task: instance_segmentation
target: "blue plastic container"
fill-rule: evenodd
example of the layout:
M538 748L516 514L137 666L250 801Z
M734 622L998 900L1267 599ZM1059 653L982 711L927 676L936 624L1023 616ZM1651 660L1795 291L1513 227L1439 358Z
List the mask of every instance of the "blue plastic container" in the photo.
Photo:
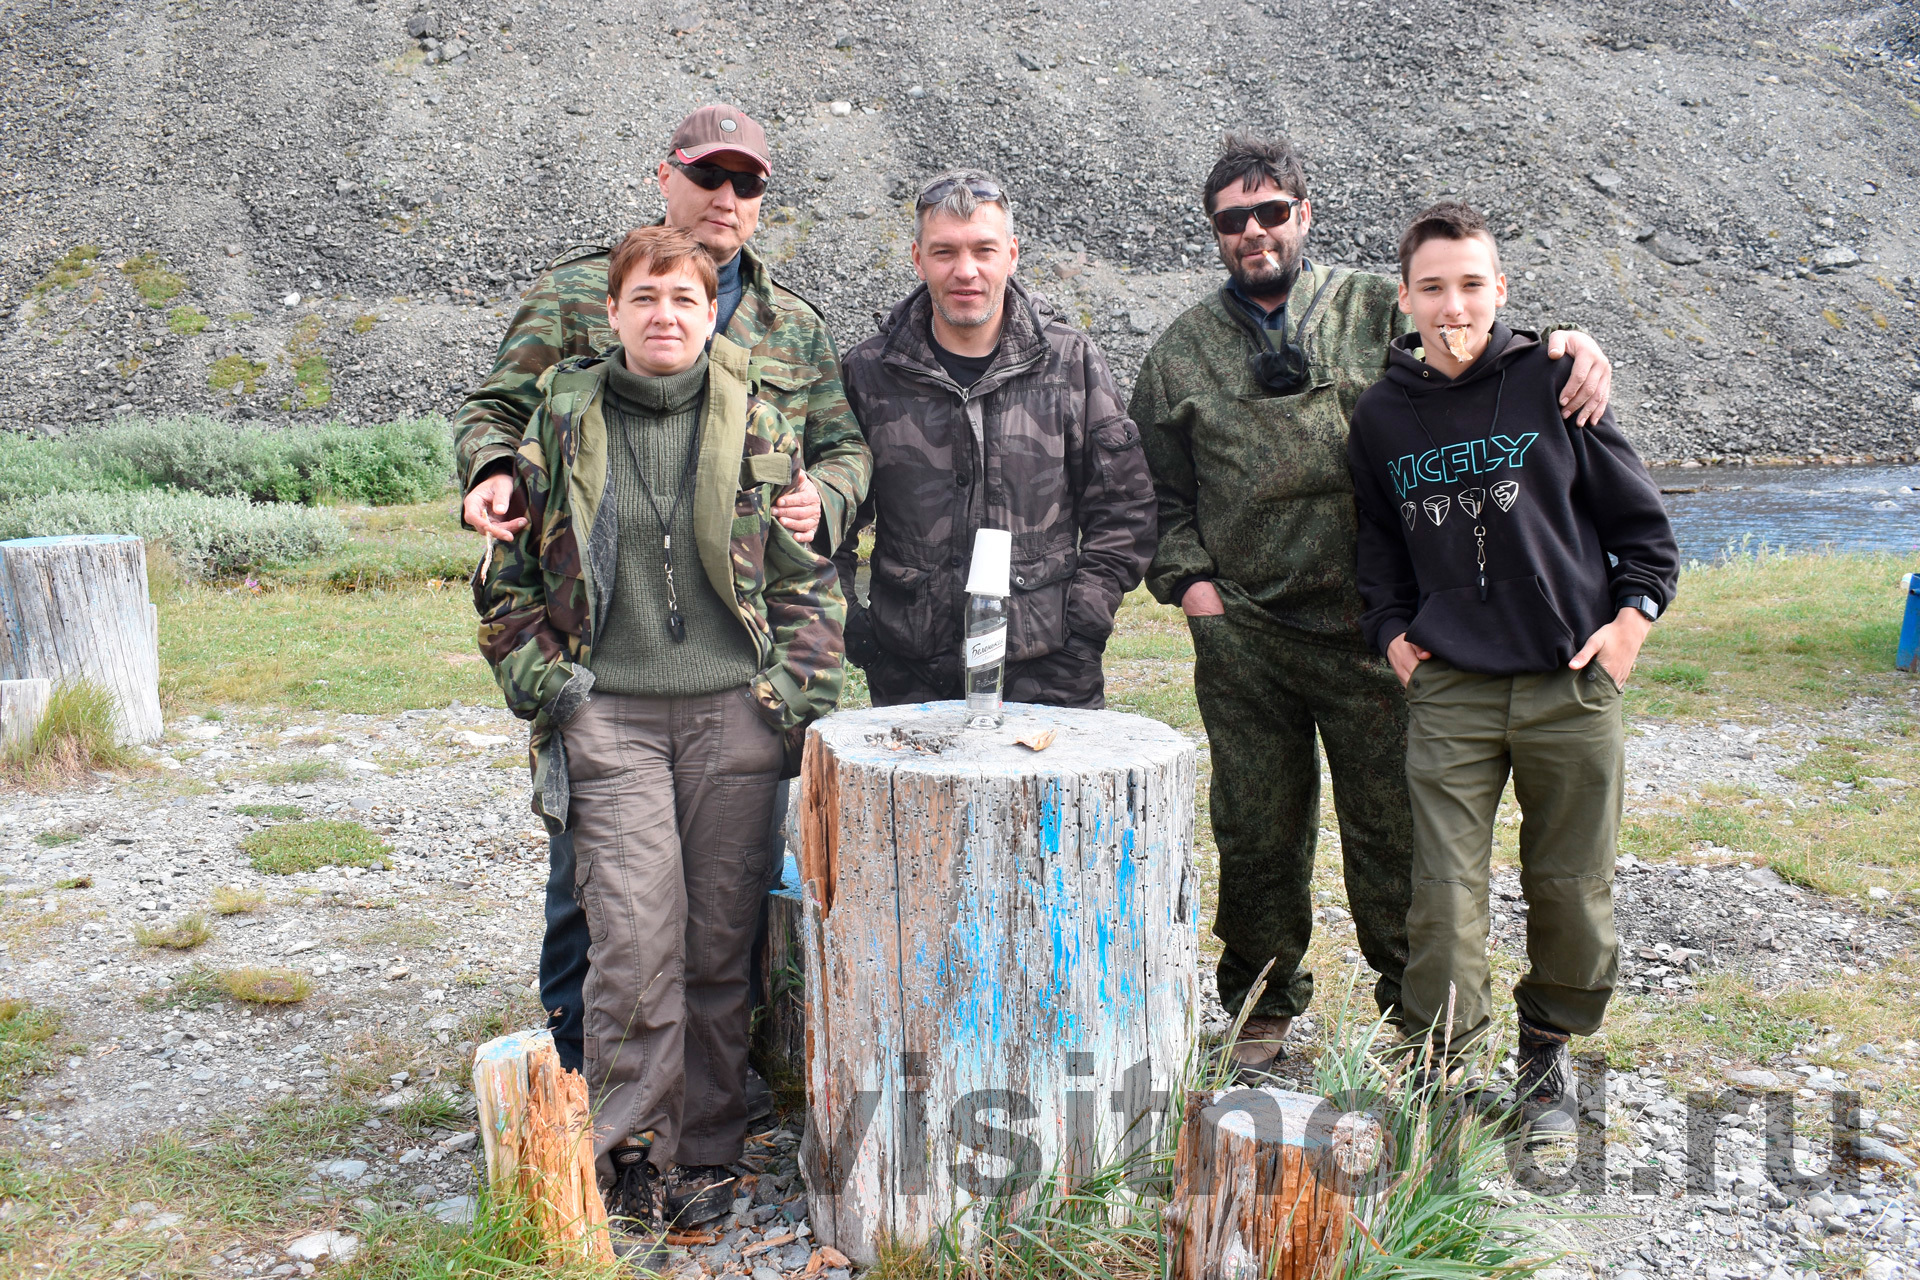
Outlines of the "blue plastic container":
M1903 577L1903 583L1907 592L1905 613L1897 651L1896 668L1909 672L1920 673L1920 574L1910 574Z

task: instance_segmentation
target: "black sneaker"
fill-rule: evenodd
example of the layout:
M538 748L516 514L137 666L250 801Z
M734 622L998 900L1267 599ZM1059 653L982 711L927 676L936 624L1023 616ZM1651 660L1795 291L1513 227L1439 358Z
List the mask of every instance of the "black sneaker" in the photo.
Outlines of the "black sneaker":
M1516 1123L1524 1130L1530 1145L1574 1140L1577 1136L1574 1112L1574 1079L1568 1047L1569 1034L1550 1027L1533 1024L1522 1016L1519 1020L1518 1078L1511 1094Z
M773 1117L774 1112L774 1102L772 1090L764 1078L754 1069L749 1067L746 1074L744 1091L748 1125Z
M696 1166L681 1165L674 1168L666 1177L663 1209L664 1219L670 1226L680 1229L702 1225L727 1214L739 1189L739 1177L724 1165Z
M662 1224L662 1181L650 1163L650 1147L630 1145L615 1148L608 1154L614 1169L613 1180L604 1196L610 1223L619 1230L636 1233L658 1230Z

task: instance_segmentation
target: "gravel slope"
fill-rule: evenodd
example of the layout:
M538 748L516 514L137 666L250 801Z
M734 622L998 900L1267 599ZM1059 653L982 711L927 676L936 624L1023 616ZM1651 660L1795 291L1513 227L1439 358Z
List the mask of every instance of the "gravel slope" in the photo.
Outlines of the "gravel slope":
M1920 182L1920 92L1913 9L1836 0L1797 4L1441 4L1431 0L1174 0L910 7L876 2L465 0L440 5L199 1L140 9L92 0L0 0L0 49L13 88L0 108L0 398L7 426L53 431L120 411L383 417L450 409L487 364L516 290L559 250L656 216L649 172L671 123L697 102L731 98L770 124L778 168L762 241L851 344L908 284L902 199L912 181L944 163L982 163L1005 175L1019 201L1029 277L1095 333L1125 381L1157 330L1216 281L1193 193L1225 128L1286 129L1313 159L1319 257L1378 266L1405 218L1431 197L1455 190L1491 210L1506 239L1516 322L1575 321L1594 331L1620 361L1622 421L1651 458L1914 456L1920 449L1913 209Z

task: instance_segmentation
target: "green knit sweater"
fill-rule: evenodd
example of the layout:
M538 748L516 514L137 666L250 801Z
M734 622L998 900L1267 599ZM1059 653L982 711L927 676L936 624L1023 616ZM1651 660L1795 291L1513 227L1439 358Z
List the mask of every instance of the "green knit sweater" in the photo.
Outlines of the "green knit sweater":
M754 643L732 609L715 592L697 556L691 492L672 515L703 405L708 363L705 356L684 373L659 377L633 375L619 358L610 362L604 412L608 430L609 479L618 529L614 597L589 659L596 692L641 696L685 696L718 692L747 684L759 669ZM685 642L674 642L668 630L669 596L662 552L661 519L670 516L677 604L685 623Z

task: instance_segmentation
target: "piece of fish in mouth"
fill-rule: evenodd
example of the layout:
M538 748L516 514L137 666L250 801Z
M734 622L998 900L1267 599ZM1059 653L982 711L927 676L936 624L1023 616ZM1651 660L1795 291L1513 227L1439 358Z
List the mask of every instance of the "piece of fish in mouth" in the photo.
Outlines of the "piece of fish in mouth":
M1456 360L1465 361L1469 359L1471 354L1471 330L1465 326L1448 326L1443 325L1440 330L1442 338L1451 354Z

